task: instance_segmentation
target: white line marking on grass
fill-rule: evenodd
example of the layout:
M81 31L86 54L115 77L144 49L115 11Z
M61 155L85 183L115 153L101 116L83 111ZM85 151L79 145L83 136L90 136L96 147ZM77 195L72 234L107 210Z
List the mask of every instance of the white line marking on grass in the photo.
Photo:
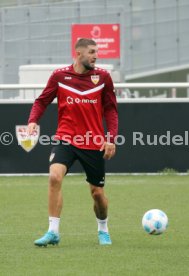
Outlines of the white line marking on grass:
M178 175L180 176L184 175L189 175L189 173L187 172L177 172L173 173L155 172L153 173L106 173L106 176L148 176L171 175ZM47 173L32 173L34 174L26 173L27 174L23 173L24 174L20 173L16 174L16 173L9 174L5 173L7 174L2 173L1 175L0 173L0 177L3 176L13 177L22 176L49 176L49 174ZM68 173L67 176L85 176L85 174L83 173Z

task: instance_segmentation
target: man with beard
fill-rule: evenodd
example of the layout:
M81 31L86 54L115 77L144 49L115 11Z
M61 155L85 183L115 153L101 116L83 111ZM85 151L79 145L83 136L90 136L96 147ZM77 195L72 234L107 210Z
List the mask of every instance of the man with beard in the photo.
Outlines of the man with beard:
M86 174L86 180L89 184L92 197L94 201L94 211L96 216L98 227L98 236L99 244L104 245L112 244L107 224L108 216L108 202L104 192L105 172L105 159L109 160L115 155L115 148L114 139L117 134L118 124L118 119L116 99L112 80L108 72L95 66L98 53L98 49L94 40L82 38L77 41L75 48L76 56L74 64L54 71L41 95L36 99L33 105L28 122L28 131L30 135L36 129L38 121L44 112L47 106L57 97L58 107L58 125L55 137L58 143L52 149L49 160L50 165L49 170L48 204L49 220L49 227L47 232L41 238L34 241L34 244L38 246L46 246L49 244L58 244L60 240L59 230L60 218L62 208L63 198L61 190L63 178L69 170L75 160L79 160ZM105 136L103 125L103 118L105 118L108 133Z

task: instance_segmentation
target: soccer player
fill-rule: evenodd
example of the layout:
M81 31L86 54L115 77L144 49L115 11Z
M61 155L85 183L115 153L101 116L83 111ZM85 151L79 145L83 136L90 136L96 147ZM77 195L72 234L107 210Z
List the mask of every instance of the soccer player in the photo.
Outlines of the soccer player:
M50 165L49 174L48 202L49 222L49 228L43 237L34 241L34 244L38 246L46 246L49 244L58 244L60 240L59 230L60 218L63 200L61 190L62 182L64 177L69 170L75 160L79 160L86 174L86 180L89 184L92 197L94 201L94 211L96 216L98 227L98 238L101 245L112 244L111 239L109 234L107 222L108 218L108 202L104 192L105 170L105 159L109 159L113 157L115 153L115 148L114 139L117 134L118 122L118 117L116 99L112 80L108 72L102 69L95 67L98 51L96 43L92 39L80 38L75 45L75 50L76 56L74 64L64 68L55 70L49 79L46 87L41 94L35 101L31 110L28 122L28 130L30 135L36 129L37 123L48 105L57 97L58 105L58 125L55 137L58 143L52 149L49 160ZM109 135L104 135L103 121L104 117Z

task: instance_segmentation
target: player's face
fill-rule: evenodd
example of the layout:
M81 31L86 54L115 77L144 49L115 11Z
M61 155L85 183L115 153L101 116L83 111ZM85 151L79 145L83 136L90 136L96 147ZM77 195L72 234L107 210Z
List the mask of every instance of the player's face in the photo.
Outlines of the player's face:
M86 48L82 48L82 49L80 53L80 61L82 65L83 65L86 70L90 70L94 69L96 60L98 56L98 50L97 46L93 45L90 45Z

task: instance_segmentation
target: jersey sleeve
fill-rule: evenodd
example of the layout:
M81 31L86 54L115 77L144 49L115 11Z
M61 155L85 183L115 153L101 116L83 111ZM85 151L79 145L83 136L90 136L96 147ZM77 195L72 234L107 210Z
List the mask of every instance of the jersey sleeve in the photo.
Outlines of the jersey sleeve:
M53 101L57 94L58 84L58 83L56 80L56 75L54 72L49 79L47 84L45 88L41 94L35 101L32 107L28 121L28 123L34 122L37 123L43 114L49 104Z
M107 128L107 130L110 134L110 142L113 143L114 143L114 139L118 132L118 116L117 105L116 96L114 92L114 88L112 80L109 73L105 79L105 87L103 93L103 97L102 99L104 111L104 116Z

